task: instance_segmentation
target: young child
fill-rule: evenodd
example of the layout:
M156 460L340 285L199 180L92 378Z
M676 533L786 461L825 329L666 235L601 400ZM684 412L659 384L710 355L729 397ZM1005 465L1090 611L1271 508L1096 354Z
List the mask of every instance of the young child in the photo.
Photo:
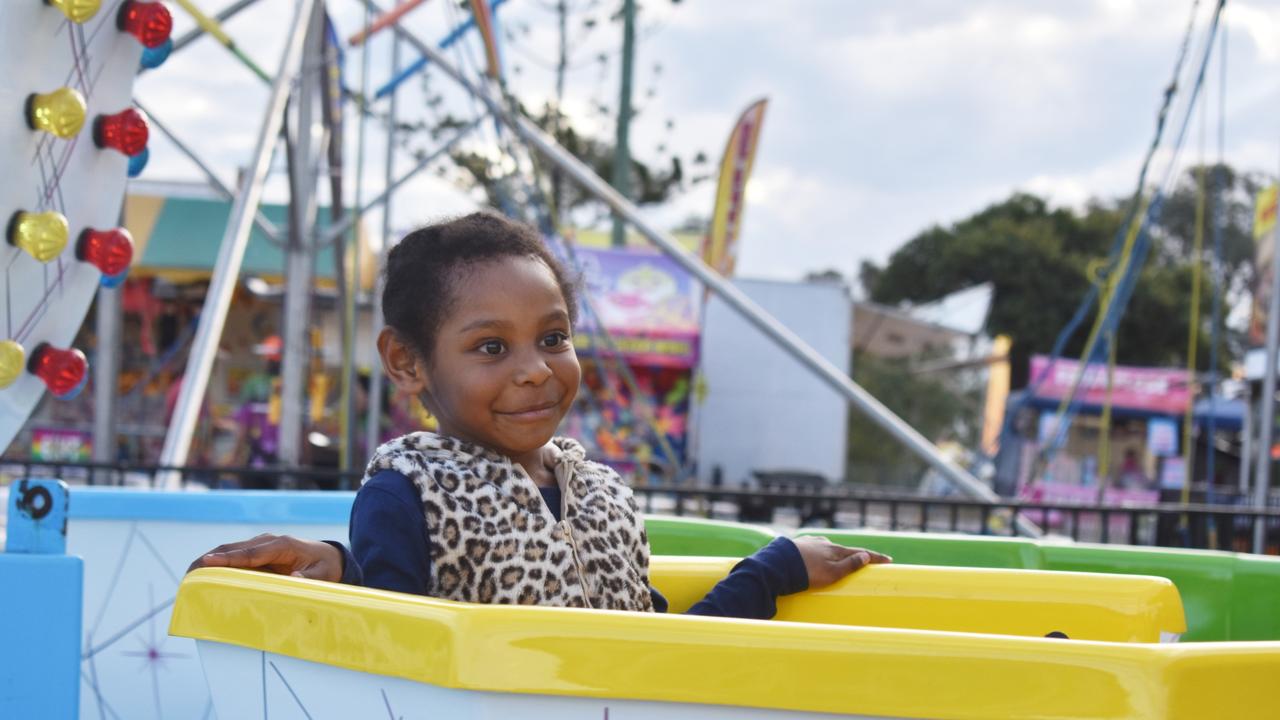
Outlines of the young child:
M268 535L216 548L191 566L245 567L468 602L529 604L665 612L667 603L648 581L649 550L643 522L631 492L611 468L587 460L578 441L553 436L577 394L582 374L571 340L578 308L575 285L532 228L486 212L417 229L388 254L383 295L384 329L376 341L384 372L397 388L418 397L438 422L438 433L418 432L387 442L375 451L352 507L349 551L340 544ZM890 561L876 552L839 546L820 538L778 539L735 567L690 613L755 618L773 617L777 596L828 584L868 563Z

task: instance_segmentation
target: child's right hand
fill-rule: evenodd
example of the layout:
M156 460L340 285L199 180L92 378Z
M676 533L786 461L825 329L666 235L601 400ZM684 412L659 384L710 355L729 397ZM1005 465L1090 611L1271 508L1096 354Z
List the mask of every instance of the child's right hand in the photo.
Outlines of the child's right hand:
M340 551L328 543L285 536L263 534L248 540L219 546L196 559L188 568L188 572L202 567L227 567L259 570L281 574L340 583L343 573L343 559Z
M839 545L822 536L803 536L792 538L804 561L809 580L809 589L816 589L827 586L843 578L849 574L869 564L892 563L892 557L866 549Z

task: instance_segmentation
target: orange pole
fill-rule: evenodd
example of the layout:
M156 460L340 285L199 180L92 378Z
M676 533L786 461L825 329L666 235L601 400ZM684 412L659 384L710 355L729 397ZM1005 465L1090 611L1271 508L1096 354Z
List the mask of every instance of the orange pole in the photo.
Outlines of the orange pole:
M348 41L350 46L358 46L371 36L395 23L406 14L423 4L427 0L406 0L376 19L366 28L352 36Z

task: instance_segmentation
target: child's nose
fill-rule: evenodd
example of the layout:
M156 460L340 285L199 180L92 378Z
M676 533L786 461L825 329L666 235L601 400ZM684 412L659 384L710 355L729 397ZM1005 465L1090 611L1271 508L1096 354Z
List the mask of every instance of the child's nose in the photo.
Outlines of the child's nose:
M537 352L528 352L521 357L517 367L514 379L517 384L525 384L540 385L552 376L552 371L542 354Z

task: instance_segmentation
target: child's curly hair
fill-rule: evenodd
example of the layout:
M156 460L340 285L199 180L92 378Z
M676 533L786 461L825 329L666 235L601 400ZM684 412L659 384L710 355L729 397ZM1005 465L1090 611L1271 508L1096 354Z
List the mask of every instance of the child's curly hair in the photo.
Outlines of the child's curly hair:
M563 296L570 316L570 325L576 325L578 312L576 287L562 263L551 254L534 228L494 213L482 211L419 228L406 236L387 255L382 296L382 311L385 324L394 330L426 360L430 359L439 327L452 308L454 300L454 286L467 266L505 257L531 257L542 261L552 272Z

